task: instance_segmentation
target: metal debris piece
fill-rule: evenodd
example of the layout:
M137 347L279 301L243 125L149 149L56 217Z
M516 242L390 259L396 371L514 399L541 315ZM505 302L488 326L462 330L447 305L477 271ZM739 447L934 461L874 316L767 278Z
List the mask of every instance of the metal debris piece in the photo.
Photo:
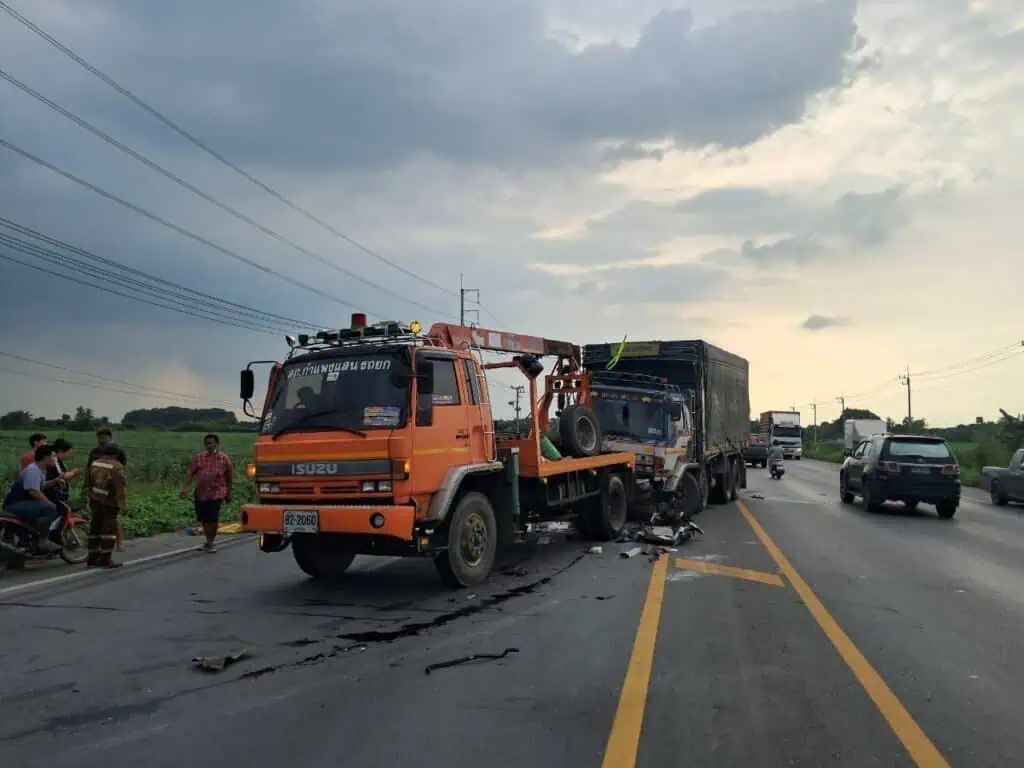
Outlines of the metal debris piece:
M604 549L600 546L595 545L591 547L587 550L588 554L595 555L601 555Z
M764 500L765 498L762 494L756 493L752 493L748 496L753 499Z
M630 549L622 552L619 555L623 558L631 558L643 553L643 547L634 547Z
M232 653L220 656L202 656L193 658L193 663L198 669L208 672L221 672L227 667L249 656L248 649L242 649Z
M513 653L519 653L519 649L514 647L506 648L501 654L475 654L448 661L431 664L425 668L425 674L428 675L437 670L466 664L480 660L499 660L504 658Z
M529 572L526 568L521 566L517 566L503 571L503 575L518 577L523 577L527 576Z

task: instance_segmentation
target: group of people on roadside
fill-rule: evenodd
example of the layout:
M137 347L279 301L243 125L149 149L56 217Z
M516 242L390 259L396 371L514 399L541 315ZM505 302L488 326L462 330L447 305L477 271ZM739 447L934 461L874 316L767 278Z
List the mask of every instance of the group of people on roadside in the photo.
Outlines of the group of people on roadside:
M90 515L87 567L118 568L121 564L113 560L113 552L122 550L124 517L127 513L126 491L127 485L127 454L113 440L113 431L108 427L102 427L96 431L97 445L90 451L84 468L68 469L67 464L73 453L73 444L61 437L51 445L43 433L34 433L29 438L30 449L21 458L19 475L3 501L3 512L32 526L37 532L36 548L43 553L59 552L60 546L50 535L59 519L70 512L69 484L80 475L85 475L84 489ZM180 494L187 499L191 486L195 486L193 496L197 521L202 525L206 540L200 549L209 553L214 552L222 505L232 501L233 467L228 455L220 450L220 439L215 433L204 437L204 451L193 458Z

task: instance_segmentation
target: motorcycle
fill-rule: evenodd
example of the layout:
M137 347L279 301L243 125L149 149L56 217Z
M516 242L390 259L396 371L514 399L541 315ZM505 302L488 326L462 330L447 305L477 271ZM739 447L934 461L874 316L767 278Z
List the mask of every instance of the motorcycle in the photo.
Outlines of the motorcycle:
M785 472L784 466L782 460L775 459L772 463L769 470L771 478L776 480L781 479Z
M0 574L9 567L20 568L29 560L43 560L58 556L67 564L80 564L86 561L88 554L88 521L74 514L70 506L63 502L58 505L64 513L52 523L48 531L50 540L60 548L56 552L42 551L38 546L41 534L36 527L17 517L0 512Z

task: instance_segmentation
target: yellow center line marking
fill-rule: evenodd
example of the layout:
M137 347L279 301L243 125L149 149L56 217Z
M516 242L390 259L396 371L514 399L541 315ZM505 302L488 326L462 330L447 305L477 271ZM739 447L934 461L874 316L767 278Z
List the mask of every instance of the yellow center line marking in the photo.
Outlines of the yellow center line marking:
M674 564L676 568L716 575L721 575L761 583L778 587L784 587L784 582L778 574L761 572L742 568L686 559L676 559Z
M737 506L758 538L768 551L800 597L818 624L846 663L905 748L913 761L920 768L949 768L949 764L883 679L835 620L756 519L741 501L736 501Z
M636 761L654 655L667 575L668 557L662 557L654 564L629 663L602 763L602 768L633 768Z

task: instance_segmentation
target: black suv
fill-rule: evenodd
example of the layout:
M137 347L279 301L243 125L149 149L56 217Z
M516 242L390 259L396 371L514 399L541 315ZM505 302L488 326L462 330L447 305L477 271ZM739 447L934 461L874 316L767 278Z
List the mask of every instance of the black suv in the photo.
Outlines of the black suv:
M862 496L866 508L875 513L886 500L902 501L911 510L920 502L934 504L940 517L949 519L955 515L961 496L960 467L947 442L942 438L920 435L902 435L883 434L873 436L861 442L851 451L847 452L840 473L840 494L843 502L852 503L856 494Z

